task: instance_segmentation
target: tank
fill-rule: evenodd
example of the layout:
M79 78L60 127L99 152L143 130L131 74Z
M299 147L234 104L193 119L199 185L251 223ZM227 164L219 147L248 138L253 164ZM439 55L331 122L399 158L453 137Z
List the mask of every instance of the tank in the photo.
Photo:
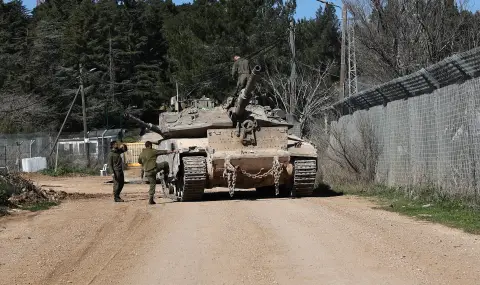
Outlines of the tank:
M158 125L145 122L126 112L125 116L142 127L159 134L162 138L158 143L158 149L177 151L172 154L158 156L157 162L166 161L170 164L169 194L173 195L180 201L188 201L201 200L205 190L217 187L226 187L233 198L236 189L255 189L259 191L274 189L276 195L296 197L311 196L314 189L317 167L317 151L313 144L289 133L293 125L287 122L285 112L256 102L253 97L255 85L262 73L260 66L254 66L245 87L235 97L229 97L222 106L213 106L211 100L204 98L194 101L192 105L182 110L160 113ZM175 102L176 107L181 105Z

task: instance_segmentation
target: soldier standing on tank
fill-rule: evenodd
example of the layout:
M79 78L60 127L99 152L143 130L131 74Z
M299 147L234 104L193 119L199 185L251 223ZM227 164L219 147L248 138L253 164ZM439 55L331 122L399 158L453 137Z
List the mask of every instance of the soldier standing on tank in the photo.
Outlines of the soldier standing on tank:
M249 66L249 62L248 60L237 55L235 55L233 59L234 59L234 63L232 67L232 77L235 78L235 76L238 72L238 76L236 88L235 95L242 89L246 86L248 79L248 77L251 71Z
M110 146L111 150L108 157L108 165L113 173L113 193L115 202L124 202L124 200L120 198L120 194L124 186L124 181L123 162L121 154L126 151L126 146L121 146L119 147L117 141L111 141Z
M169 168L168 162L166 161L156 164L157 156L162 155L174 153L176 151L158 150L154 150L152 147L152 142L147 141L144 148L139 156L138 161L142 166L143 171L148 180L150 185L149 194L149 204L156 204L154 200L155 189L156 185L156 175L158 172L163 170L165 184L168 180Z

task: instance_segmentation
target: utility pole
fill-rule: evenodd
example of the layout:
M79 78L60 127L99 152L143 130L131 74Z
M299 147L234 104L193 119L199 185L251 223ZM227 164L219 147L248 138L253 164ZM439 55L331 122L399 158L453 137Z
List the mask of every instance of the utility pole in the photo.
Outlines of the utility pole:
M346 61L346 38L347 16L347 11L346 4L342 2L342 31L341 52L341 61L340 82L340 87L341 89L339 101L343 100L345 97L345 79Z
M346 30L347 26L347 7L344 1L342 0L342 7L339 6L327 1L323 0L317 0L317 1L325 4L328 5L334 6L342 9L342 25L341 30L342 28L341 50L341 59L340 82L340 88L339 101L342 101L345 97L345 89L346 67L346 38L347 34Z
M110 64L109 69L110 87L110 91L111 95L112 103L114 102L115 93L114 88L114 79L113 66L113 62L112 43L112 39L110 34L109 37L109 54Z
M79 87L72 102L68 111L65 117L60 129L54 142L54 144L49 154L49 158L50 157L55 149L56 146L60 136L62 132L66 122L69 116L76 101L79 93L80 91L80 87Z
M356 63L356 59L355 36L355 29L354 20L352 20L348 28L348 71L349 69L348 76L348 97L352 96L358 92L357 67Z
M106 127L108 130L109 124L108 120L109 114L109 105L112 106L114 103L115 92L114 87L115 77L114 79L113 64L112 41L111 34L109 28L109 70L110 90L110 104L106 103L105 106ZM108 102L108 100L106 97L106 102Z
M178 81L176 81L176 102L175 106L176 104L175 108L177 112L179 112L180 106L179 100L179 96Z
M296 89L296 70L295 53L296 55L295 46L295 26L294 19L291 19L290 24L290 46L292 54L291 63L290 89L289 107L289 111L290 115L293 115L294 105L295 107Z
M83 82L83 70L82 72L83 67L81 63L80 66L80 90L82 102L82 114L83 118L84 138L84 149L86 157L86 166L89 168L90 164L89 141L87 131L86 110L86 106L84 89Z
M289 91L290 93L288 105L289 105L288 111L290 119L293 119L294 108L295 104L296 92L296 71L295 52L296 54L295 47L295 21L293 15L294 10L295 12L296 6L296 2L291 0L287 2L287 6L291 12L289 22L290 20L289 35L289 43L292 55L291 60L291 73L289 81Z

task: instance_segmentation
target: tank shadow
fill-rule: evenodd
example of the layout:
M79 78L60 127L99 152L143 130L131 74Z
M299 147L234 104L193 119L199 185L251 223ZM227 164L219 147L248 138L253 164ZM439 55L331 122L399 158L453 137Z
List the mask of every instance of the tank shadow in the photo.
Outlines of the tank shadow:
M156 196L155 199L156 204L159 205L175 203L177 202L175 200L163 197ZM150 199L146 198L134 198L132 199L126 198L124 203L129 203L141 201L147 202Z
M293 199L286 194L281 192L277 197L274 189L263 189L262 191L250 190L236 191L233 197L230 197L228 191L216 192L208 192L204 193L203 198L200 202L211 201L234 200L252 200L275 199ZM311 197L332 197L341 196L345 193L334 191L328 184L321 183L315 188L313 193Z
M237 191L235 192L233 197L230 197L230 195L228 191L204 193L203 198L200 202L207 201L214 201L235 200L254 200L270 198L274 198L274 196L269 197L264 195L261 195L254 190L250 190L252 191Z
M320 183L314 190L312 197L332 197L341 196L345 194L342 192L338 192L334 190L330 187L330 185L324 183Z

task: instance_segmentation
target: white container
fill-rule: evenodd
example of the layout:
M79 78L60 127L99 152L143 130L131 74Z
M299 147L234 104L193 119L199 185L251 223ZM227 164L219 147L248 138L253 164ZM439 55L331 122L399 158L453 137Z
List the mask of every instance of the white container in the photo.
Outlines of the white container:
M45 157L35 157L31 158L26 158L22 159L22 171L25 172L37 172L39 171L47 168L47 161Z

